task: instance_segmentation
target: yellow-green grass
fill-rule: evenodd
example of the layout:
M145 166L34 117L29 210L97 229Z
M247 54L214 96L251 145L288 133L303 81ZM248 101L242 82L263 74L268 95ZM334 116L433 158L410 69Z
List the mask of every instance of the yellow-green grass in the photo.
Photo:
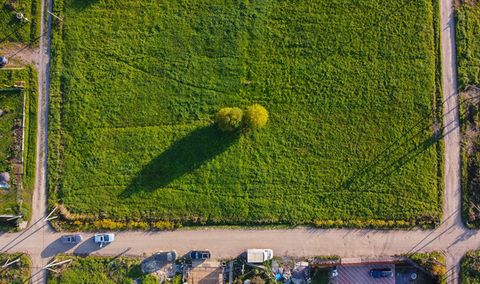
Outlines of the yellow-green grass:
M147 221L164 220L184 224L244 225L259 224L322 224L328 220L361 226L374 224L373 220L403 221L407 225L438 222L441 212L441 150L433 129L441 130L436 107L438 100L435 35L438 8L437 1L368 1L324 0L297 2L260 1L89 1L57 0L54 9L64 19L53 35L53 52L49 146L50 205L62 204L69 210L67 225L104 218L120 221L141 220ZM218 108L229 106L246 107L255 103L265 106L270 115L267 127L261 131L232 134L220 133L211 122Z
M102 283L104 284L131 283L138 278L141 283L158 283L159 280L150 275L142 275L140 267L140 259L128 257L118 257L120 258L92 256L84 257L65 255L56 257L58 261L69 259L73 261L55 270L58 272L48 271L47 284L62 283L67 283L71 284L78 283Z
M480 251L469 251L463 258L461 262L461 284L480 284Z
M29 258L27 255L19 253L9 254L0 253L0 262L3 266L9 259L9 262L13 262L20 257L20 261L16 262L9 266L5 268L0 269L0 284L20 284L27 283L30 277L30 271L31 263Z

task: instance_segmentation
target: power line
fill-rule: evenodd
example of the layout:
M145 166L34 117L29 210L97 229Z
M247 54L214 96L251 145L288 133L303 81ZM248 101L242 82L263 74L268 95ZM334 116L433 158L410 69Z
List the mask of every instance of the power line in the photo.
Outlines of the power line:
M9 39L9 38L19 30L24 27L26 23L24 22L23 21L23 25L20 26L15 30L11 33L9 34L1 40L0 39L0 43L2 43Z
M36 38L32 40L26 45L12 54L6 57L9 59L12 58L24 50L32 46L32 44L39 40L42 36L46 35L47 32L45 32Z

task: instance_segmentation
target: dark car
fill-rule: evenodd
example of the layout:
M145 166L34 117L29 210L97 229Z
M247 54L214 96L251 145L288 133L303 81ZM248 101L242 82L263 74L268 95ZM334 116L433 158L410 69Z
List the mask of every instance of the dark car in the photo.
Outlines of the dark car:
M370 270L370 276L374 278L388 278L393 277L393 271L389 268L384 268L382 269L374 269Z
M189 254L189 258L192 260L203 260L210 259L211 255L210 251L206 250L202 251L191 251Z
M81 242L83 239L81 235L66 235L62 236L61 240L63 244L75 244Z

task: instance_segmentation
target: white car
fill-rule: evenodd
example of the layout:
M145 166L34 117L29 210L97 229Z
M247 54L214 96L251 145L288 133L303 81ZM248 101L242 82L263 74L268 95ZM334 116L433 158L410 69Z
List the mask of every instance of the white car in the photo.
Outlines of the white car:
M95 234L94 237L94 241L97 245L98 243L100 247L102 247L106 244L113 242L115 237L113 233L108 233L104 234Z

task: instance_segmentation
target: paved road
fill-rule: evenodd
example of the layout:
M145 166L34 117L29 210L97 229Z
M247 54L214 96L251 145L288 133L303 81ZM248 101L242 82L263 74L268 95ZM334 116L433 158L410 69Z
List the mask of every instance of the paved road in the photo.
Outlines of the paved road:
M460 162L460 135L458 125L458 102L456 90L456 62L453 11L453 0L441 0L441 12L443 77L445 141L445 187L444 220L440 226L434 230L426 231L421 230L405 231L334 229L326 230L299 228L288 230L222 230L218 229L176 231L172 232L121 232L117 234L115 242L101 249L95 246L89 238L93 234L83 234L86 240L75 247L67 247L59 243L60 234L54 232L44 220L46 212L46 144L48 119L49 53L49 32L41 41L41 55L39 61L39 80L40 84L37 159L37 172L33 204L33 217L30 227L20 233L0 235L0 252L25 252L31 255L33 265L31 283L45 283L45 271L41 269L54 255L61 252L106 255L133 255L150 254L158 250L174 249L181 254L196 248L207 248L212 250L214 257L220 258L235 257L247 248L256 247L272 247L277 255L308 256L336 254L345 257L380 256L422 251L443 251L447 254L448 283L458 283L458 261L469 250L480 248L480 232L467 230L461 221ZM42 0L42 14L45 19L41 26L42 32L50 26L51 17L44 13L52 0Z

